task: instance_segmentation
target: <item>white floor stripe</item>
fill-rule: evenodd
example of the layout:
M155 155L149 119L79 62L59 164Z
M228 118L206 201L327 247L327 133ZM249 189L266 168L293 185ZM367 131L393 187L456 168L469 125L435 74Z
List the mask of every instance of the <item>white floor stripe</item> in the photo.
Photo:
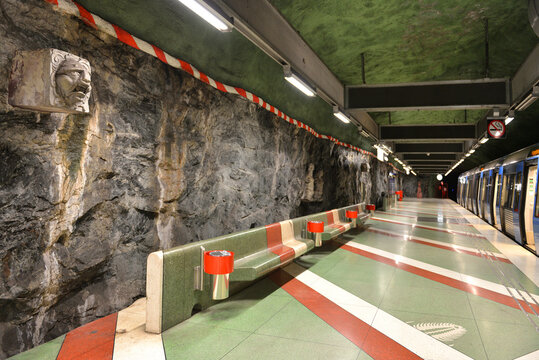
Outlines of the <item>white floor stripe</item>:
M507 256L510 261L521 271L539 287L539 261L536 256L531 253L515 242L497 229L481 219L466 209L455 203L454 206L464 217L473 219L473 221L468 220L473 223L476 228L487 238L490 243Z
M424 359L437 359L444 360L471 359L471 358L447 345L418 330L402 321L388 314L369 303L311 272L293 263L284 269L297 279L351 314L361 320L369 324L374 328Z
M477 253L475 254L480 254L478 249L455 244L438 241L432 240L426 238L408 234L404 234L387 230L373 226L368 227L378 232L380 232L389 234L400 237L404 239L414 239L419 240L430 243L450 247L456 250L462 250ZM500 253L495 252L495 255L500 258L506 258L506 256Z
M458 230L445 228L435 227L419 224L390 219L386 219L375 217L371 217L372 220L380 220L384 222L386 222L404 225L409 225L413 227L420 227L424 229L439 230L454 235L469 236L482 237L483 235L476 233L467 232L462 230Z
M372 247L354 242L342 242L347 245L353 247L394 260L394 261L406 264L441 275L492 291L504 295L511 296L511 295L504 286L496 283L460 273L455 271L433 265L409 258ZM509 288L513 294L517 299L522 300L522 297L519 296L513 288ZM539 295L531 294L535 299L535 300L539 302ZM533 301L525 293L524 295L527 301Z
M144 331L145 327L145 318L146 298L138 300L129 307L119 312L118 315L114 345L113 360L145 360L149 359L156 360L166 360L162 339L160 334L151 334Z
M535 360L539 359L539 350L532 352L523 356L519 357L513 360Z

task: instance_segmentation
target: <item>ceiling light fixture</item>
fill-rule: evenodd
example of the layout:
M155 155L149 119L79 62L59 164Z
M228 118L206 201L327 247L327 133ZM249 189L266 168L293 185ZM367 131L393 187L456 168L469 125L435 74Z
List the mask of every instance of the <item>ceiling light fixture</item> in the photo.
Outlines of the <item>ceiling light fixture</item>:
M528 108L532 103L536 101L539 96L539 86L535 85L532 89L532 92L521 101L515 108L515 110L520 111L522 111Z
M232 25L230 21L226 19L214 9L203 1L199 0L178 0L183 4L214 27L223 32L232 31Z
M514 120L515 116L515 114L514 110L510 110L507 115L505 121L505 125L507 125Z
M411 173L416 176L418 175L412 170L411 169Z
M306 95L310 97L314 97L315 95L315 90L311 87L297 75L293 72L290 66L291 65L286 65L283 67L284 73L284 75L285 79L297 88Z
M485 137L479 141L481 142L479 143L483 144L487 142L488 140L489 142L489 138Z
M333 112L334 116L338 118L340 120L345 123L350 123L351 120L342 112L339 110L338 106L334 106L333 108Z

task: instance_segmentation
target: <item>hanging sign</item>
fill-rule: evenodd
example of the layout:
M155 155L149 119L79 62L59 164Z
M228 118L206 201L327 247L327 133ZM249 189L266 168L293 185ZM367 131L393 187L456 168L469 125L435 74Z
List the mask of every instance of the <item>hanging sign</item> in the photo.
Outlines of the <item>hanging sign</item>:
M487 133L489 138L496 139L501 139L506 137L506 129L505 124L503 119L495 118L487 118Z

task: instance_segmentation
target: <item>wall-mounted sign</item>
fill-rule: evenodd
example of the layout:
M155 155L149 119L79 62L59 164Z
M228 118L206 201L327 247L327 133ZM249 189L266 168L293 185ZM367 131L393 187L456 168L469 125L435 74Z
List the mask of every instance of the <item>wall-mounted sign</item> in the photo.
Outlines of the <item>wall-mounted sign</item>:
M495 118L488 118L487 121L487 133L489 138L498 139L505 138L506 133L506 129L505 124L503 119Z

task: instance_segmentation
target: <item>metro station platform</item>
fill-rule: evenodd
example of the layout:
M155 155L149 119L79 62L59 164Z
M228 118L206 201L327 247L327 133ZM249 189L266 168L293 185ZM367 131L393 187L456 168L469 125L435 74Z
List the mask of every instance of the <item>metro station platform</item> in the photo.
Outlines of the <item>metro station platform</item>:
M159 335L144 333L145 299L140 299L129 308L76 329L64 336L14 357L14 359L191 359L340 359L522 359L539 359L539 259L475 216L450 200L405 200L387 212L377 211L363 228L353 230L313 251L221 303L197 314Z

